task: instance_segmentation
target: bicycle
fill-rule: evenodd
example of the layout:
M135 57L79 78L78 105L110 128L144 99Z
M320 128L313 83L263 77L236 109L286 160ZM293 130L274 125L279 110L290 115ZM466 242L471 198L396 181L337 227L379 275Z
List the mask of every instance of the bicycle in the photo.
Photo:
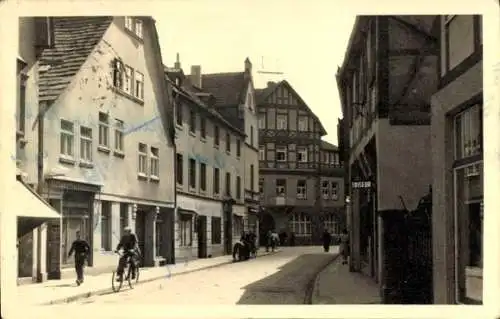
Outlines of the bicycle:
M137 283L139 279L139 267L140 266L136 265L135 274L135 279L136 280L132 279L132 266L131 268L132 259L133 258L129 257L125 265L123 272L121 281L117 281L117 275L116 270L113 271L112 276L112 288L114 292L119 292L123 284L123 280L127 280L129 285L130 289L133 289L133 283ZM124 254L119 252L115 252L122 258ZM125 278L123 278L124 275Z

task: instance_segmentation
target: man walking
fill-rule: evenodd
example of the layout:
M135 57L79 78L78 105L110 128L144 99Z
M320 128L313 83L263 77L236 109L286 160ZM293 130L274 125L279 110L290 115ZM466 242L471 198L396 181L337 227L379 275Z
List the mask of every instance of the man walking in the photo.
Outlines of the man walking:
M329 252L329 250L331 242L331 236L328 230L328 229L325 228L324 231L322 239L323 239L323 247L325 252Z
M75 253L74 259L75 257L75 268L77 276L76 282L78 286L84 281L84 264L86 259L90 253L90 247L87 241L81 238L80 231L76 231L76 240L72 244L68 256L70 258L73 252Z

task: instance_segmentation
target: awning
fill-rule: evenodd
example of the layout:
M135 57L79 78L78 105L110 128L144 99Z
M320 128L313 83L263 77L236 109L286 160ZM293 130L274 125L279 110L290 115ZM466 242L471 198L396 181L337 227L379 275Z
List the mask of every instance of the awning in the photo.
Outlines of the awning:
M28 186L20 181L16 181L14 185L14 193L16 194L16 198L17 232L18 230L17 236L18 238L23 236L50 219L60 219L60 214Z

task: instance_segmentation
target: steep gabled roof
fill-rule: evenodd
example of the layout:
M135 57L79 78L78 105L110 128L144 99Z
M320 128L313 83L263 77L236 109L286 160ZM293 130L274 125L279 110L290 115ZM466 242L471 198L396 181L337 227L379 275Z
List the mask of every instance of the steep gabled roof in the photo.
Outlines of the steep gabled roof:
M40 101L44 101L53 102L63 93L101 39L113 20L111 16L84 17L80 16L76 17L53 17L54 37L54 45L50 48L44 49L40 54L39 97Z
M216 99L216 103L218 107L236 106L244 102L246 91L249 81L244 72L233 72L229 73L202 74L202 89L213 94Z
M290 84L287 80L283 80L277 83L272 83L266 88L261 89L257 89L256 91L258 95L257 100L257 106L264 103L267 98L276 91L277 88L281 86L286 86L298 100L299 102L315 120L319 123L322 134L326 135L327 133L321 122L314 112L311 110L305 102Z
M333 151L337 151L338 149L339 148L335 145L323 140L321 140L321 148L322 150Z

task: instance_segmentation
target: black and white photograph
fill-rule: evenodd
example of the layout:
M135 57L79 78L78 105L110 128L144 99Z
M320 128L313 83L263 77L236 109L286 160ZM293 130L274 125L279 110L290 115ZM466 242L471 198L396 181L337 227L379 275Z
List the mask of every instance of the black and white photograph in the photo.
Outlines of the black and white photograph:
M14 104L2 109L2 129L11 142L1 144L13 171L6 171L9 207L13 210L10 226L2 225L2 250L8 246L16 255L2 256L2 281L9 276L12 299L41 311L63 305L84 313L88 307L157 306L364 305L417 305L484 305L483 266L488 257L485 232L484 134L483 27L483 14L365 14L343 2L337 9L326 1L293 1L295 9L283 9L288 3L280 0L248 4L196 1L165 1L164 11L124 15L84 14L24 15L19 10L15 55L4 59L16 64ZM498 106L488 106L488 112L498 113Z

